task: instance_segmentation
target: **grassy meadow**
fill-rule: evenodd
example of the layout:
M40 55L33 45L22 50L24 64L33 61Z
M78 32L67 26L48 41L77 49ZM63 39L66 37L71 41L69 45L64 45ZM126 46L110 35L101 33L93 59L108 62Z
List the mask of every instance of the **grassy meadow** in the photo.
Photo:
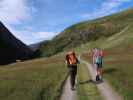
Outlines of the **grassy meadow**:
M132 96L133 90L133 66L132 68L133 62L133 44L132 46L133 40L133 33L132 35L133 29L132 30L133 24L130 24L128 28L124 31L120 33L115 34L108 38L102 38L96 41L91 42L86 44L87 45L83 45L79 48L77 48L77 50L82 51L83 51L82 58L86 60L91 63L92 59L91 61L90 49L94 48L95 47L99 47L104 49L103 69L103 73L104 77L114 88L119 94L123 96L124 100L133 100L133 94ZM81 50L80 49L81 47Z
M87 21L72 26L65 30L51 41L47 41L40 49L42 56L51 56L48 58L43 58L22 62L14 63L7 65L0 65L0 100L58 100L61 93L61 87L67 75L67 68L65 64L65 51L73 47L79 56L81 53L81 58L91 63L91 59L90 52L92 48L97 47L104 49L104 56L103 71L104 77L113 87L119 94L123 96L124 100L133 100L133 43L133 9L129 9L129 10L116 14L108 16L91 21ZM78 80L77 91L79 100L103 100L97 90L96 86L90 79L89 75L88 70L85 65L81 63L78 70ZM56 54L60 52L64 52L60 54Z
M0 66L0 100L59 100L59 97L61 93L61 86L67 75L67 69L64 63L64 55L57 55L59 56L54 56L49 58L45 58L33 60L32 61L20 62L8 65L2 66Z

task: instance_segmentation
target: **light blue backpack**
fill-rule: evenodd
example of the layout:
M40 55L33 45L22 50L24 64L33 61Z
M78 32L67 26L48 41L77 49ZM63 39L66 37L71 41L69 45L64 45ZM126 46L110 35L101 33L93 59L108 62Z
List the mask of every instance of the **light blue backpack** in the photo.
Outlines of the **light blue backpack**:
M99 64L100 63L102 63L102 57L101 56L97 56L95 60L97 61L95 62Z

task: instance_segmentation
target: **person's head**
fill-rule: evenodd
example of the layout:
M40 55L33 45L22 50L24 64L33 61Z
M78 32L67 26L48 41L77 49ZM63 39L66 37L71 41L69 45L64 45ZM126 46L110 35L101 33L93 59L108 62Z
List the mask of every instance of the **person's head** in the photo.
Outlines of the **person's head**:
M94 53L96 50L97 52L97 47L93 48Z
M67 54L68 55L72 55L76 56L75 53L74 49L70 49Z
M95 47L96 52L97 51L101 50L101 48L97 47Z

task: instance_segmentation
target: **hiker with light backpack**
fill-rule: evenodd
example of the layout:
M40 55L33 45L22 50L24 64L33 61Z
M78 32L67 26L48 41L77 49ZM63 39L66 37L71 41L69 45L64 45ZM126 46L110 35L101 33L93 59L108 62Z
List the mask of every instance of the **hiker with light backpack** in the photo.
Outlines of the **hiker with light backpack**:
M77 64L79 64L80 63L76 56L75 52L73 51L71 51L67 53L66 56L66 60L69 72L70 78L71 89L74 90L75 88L74 89L75 83L75 81L77 73Z
M101 49L97 48L93 49L92 53L93 51L93 63L96 68L96 81L98 81L102 80L102 63L103 55L103 51Z

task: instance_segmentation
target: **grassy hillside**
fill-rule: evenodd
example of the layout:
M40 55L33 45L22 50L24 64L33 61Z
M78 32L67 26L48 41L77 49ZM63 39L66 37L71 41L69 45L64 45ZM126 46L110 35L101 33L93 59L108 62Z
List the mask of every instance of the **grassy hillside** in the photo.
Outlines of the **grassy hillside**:
M61 91L61 85L67 75L67 70L65 65L64 64L64 55L60 55L49 58L46 58L28 61L24 62L16 63L4 66L0 66L0 99L3 100L59 100L59 96Z
M88 21L74 25L69 28L65 30L59 35L55 37L52 41L48 41L39 49L43 52L43 56L49 56L65 50L70 48L78 46L76 49L77 52L82 54L82 58L86 60L91 62L89 52L90 48L98 47L103 48L105 52L104 63L104 76L114 88L117 91L124 97L124 100L133 100L133 95L132 97L133 89L133 69L132 65L133 53L132 48L133 50L133 9L130 9L123 12L102 18L91 21ZM64 63L64 59L65 57L63 52L62 54L53 56L52 57L33 60L31 61L21 62L3 66L0 64L0 98L3 100L59 100L58 96L60 95L61 90L61 85L65 78L67 74L67 69ZM82 63L79 68L80 72L78 74L79 82L77 90L79 98L84 100L88 100L90 98L94 98L94 100L98 100L102 99L97 91L96 86L91 83L85 84L84 81L89 80L89 76L87 70Z
M133 10L132 8L125 11L109 16L108 16L94 20L90 21L86 21L72 26L66 29L52 40L53 41L49 41L43 45L42 44L41 51L43 52L43 56L49 56L55 54L59 52L67 49L70 48L78 46L81 44L87 43L89 41L94 41L102 37L108 37L114 34L119 32L124 28L130 24L133 20Z
M110 37L106 38L101 38L95 41L90 42L83 45L79 48L76 49L80 52L84 52L82 56L82 58L83 58L91 63L90 49L94 48L95 47L99 47L104 49L104 58L103 67L104 71L103 72L104 76L114 88L117 91L123 96L124 100L133 100L133 94L132 96L133 90L133 66L132 68L133 62L133 44L132 46L133 40L133 22L130 22L130 24L124 28L121 32L115 34Z

